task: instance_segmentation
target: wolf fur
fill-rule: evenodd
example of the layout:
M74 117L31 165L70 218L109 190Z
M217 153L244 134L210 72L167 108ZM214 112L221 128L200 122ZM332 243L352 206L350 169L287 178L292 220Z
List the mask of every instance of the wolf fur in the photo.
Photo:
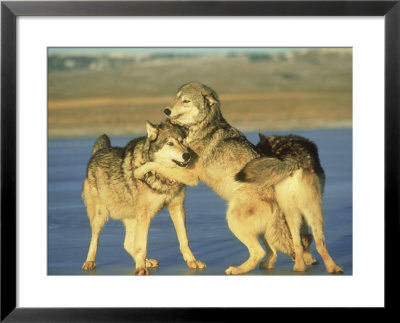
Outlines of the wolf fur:
M126 230L124 245L125 250L131 255L136 264L135 274L140 275L149 274L148 267L158 267L158 262L153 259L147 259L147 236L151 220L163 207L167 206L176 230L182 255L190 268L204 268L205 264L195 258L189 246L185 224L185 217L184 204L186 189L183 184L165 177L155 172L147 173L143 180L134 179L133 173L136 168L149 161L156 161L167 166L185 166L190 156L186 146L182 143L185 134L179 126L166 122L156 127L148 122L146 125L148 136L134 139L124 147L111 147L110 141L107 135L102 135L94 145L91 157L88 164L86 177L83 184L82 197L86 206L92 232L87 258L81 269L85 270L93 270L96 266L95 259L100 231L110 216L123 222Z
M266 185L275 185L283 179L293 174L295 170L301 169L306 173L311 173L318 177L321 184L321 191L323 191L325 180L325 176L324 171L320 163L317 146L311 141L303 137L294 135L280 136L266 136L259 132L260 141L255 147L266 157L260 157L253 160L246 164L236 176L236 180L244 182L249 182Z
M241 274L253 270L267 253L267 258L260 266L264 268L273 268L277 256L276 249L290 254L292 249L295 256L294 271L302 271L306 269L305 265L315 262L310 253L303 250L303 243L310 242L309 235L303 231L303 216L307 224L311 226L317 249L323 259L328 272L333 273L343 271L332 260L326 248L323 233L323 222L320 185L314 181L314 177L306 177L302 168L292 170L289 166L290 176L285 176L286 166L271 156L263 161L255 161L257 167L251 164L249 170L256 169L261 165L264 171L277 177L270 182L274 185L266 185L266 181L240 182L235 179L244 166L253 160L266 157L263 153L247 140L241 132L233 127L223 118L217 93L209 87L197 82L192 82L181 86L171 106L163 110L171 122L188 128L185 141L198 158L192 168L183 170L178 168L170 169L156 163L149 164L147 170L152 169L189 185L196 185L198 180L205 182L219 195L228 201L227 220L229 228L240 241L248 248L250 256L247 261L238 266L231 266L224 273L229 274ZM259 243L258 235L266 246L266 253ZM272 172L264 163L265 160L273 164ZM284 241L285 248L275 241ZM279 170L278 175L274 175L274 168ZM246 177L249 173L246 169L243 173ZM294 246L286 248L291 242ZM302 238L301 233L305 233Z

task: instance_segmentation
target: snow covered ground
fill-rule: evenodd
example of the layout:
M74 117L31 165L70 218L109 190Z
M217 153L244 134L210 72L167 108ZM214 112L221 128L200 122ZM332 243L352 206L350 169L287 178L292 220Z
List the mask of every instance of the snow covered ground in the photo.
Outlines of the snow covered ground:
M89 223L81 196L82 183L95 138L79 139L49 139L48 165L48 275L131 275L134 270L134 262L123 247L124 228L121 222L110 219L101 232L97 258L97 270L90 272L81 271L81 267L86 258L91 233ZM207 268L203 270L189 270L181 256L175 231L167 211L163 210L155 217L150 227L148 245L148 257L159 260L160 268L150 270L152 275L223 275L225 269L232 265L239 265L248 258L248 250L228 229L225 219L226 202L201 182L197 187L188 187L185 206L187 214L187 228L191 248L196 257L206 263ZM321 162L327 176L323 203L326 241L328 249L336 263L344 267L344 275L352 275L352 129L330 129L328 130L306 130L289 132L307 137L315 142L319 148ZM319 260L319 264L308 268L305 273L296 273L292 271L293 261L286 255L280 253L274 270L263 270L256 268L247 275L327 275L325 267L313 244L313 255ZM123 146L132 138L111 138L112 145ZM251 142L258 143L258 137L256 132L245 133ZM290 133L285 131L271 133L264 131L266 135Z

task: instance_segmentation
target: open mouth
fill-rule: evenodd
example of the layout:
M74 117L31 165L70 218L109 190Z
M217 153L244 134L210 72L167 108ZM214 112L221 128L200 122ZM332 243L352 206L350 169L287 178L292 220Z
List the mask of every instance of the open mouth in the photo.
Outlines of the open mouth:
M180 114L178 114L174 116L168 115L167 118L170 119L174 120L179 118L182 114L181 112Z
M186 167L188 164L188 162L180 162L175 160L171 160L180 167Z

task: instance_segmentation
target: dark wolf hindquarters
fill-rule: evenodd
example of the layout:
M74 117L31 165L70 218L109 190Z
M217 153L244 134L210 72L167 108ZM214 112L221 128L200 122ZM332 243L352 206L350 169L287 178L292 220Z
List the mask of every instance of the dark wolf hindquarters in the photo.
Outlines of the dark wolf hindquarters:
M259 134L260 138L260 142L258 143L257 148L260 149L263 154L268 155L269 150L271 155L276 157L288 163L291 163L293 167L316 173L318 176L322 176L324 172L319 160L318 149L315 143L303 137L294 135L280 136L264 136L263 134Z
M104 134L98 138L93 147L92 154L93 155L98 151L102 149L109 148L111 147L111 143L109 137L105 134Z

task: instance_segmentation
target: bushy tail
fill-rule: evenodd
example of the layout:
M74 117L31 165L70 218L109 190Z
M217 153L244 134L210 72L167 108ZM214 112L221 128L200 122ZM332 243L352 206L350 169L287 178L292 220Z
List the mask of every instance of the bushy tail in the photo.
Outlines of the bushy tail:
M281 213L276 215L273 222L271 227L269 228L268 237L268 242L272 244L276 249L283 253L287 254L294 260L295 258L295 254L293 240L285 217L283 213ZM313 240L313 236L308 233L301 233L301 244L305 250L309 248Z
M274 219L273 223L269 230L269 238L268 240L275 248L283 253L288 254L293 260L295 256L293 241L291 234L284 215L281 213L276 215Z
M109 137L105 134L104 134L98 138L93 147L92 154L93 155L98 151L102 149L109 148L111 147L111 143Z
M256 183L265 186L270 186L274 185L278 183L287 177L291 175L292 172L298 168L298 166L295 159L288 157L283 160L273 157L262 157L249 161L235 176L235 180L241 182Z

